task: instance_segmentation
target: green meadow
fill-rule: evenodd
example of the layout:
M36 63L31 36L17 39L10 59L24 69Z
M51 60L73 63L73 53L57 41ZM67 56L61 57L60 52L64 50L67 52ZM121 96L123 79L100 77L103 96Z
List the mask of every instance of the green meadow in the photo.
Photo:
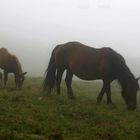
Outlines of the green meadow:
M0 92L0 140L140 140L140 96L138 92L138 108L134 111L128 111L120 93L121 90L119 85L115 81L112 85L112 96L113 104L109 106L106 103L106 95L100 105L96 105L96 98L102 86L102 83L96 81L90 82L74 80L72 85L74 90L75 100L71 100L67 98L66 88L63 80L61 88L62 90L62 95L58 97L55 92L55 91L49 96L41 98L43 94L42 89L43 78L28 78L26 79L22 90L15 90L13 81L14 82L13 78L10 78L7 85L7 89L1 89Z

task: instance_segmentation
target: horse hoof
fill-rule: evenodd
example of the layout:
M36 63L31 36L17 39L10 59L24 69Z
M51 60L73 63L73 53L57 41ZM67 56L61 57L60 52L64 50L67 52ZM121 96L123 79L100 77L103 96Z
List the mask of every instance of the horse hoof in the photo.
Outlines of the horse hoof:
M101 100L99 99L98 98L96 104L99 104L97 105L101 104Z
M72 100L76 99L75 98L74 96L69 96L68 98Z
M107 102L107 105L112 105L114 103L110 102Z
M100 105L100 102L97 101L96 104L99 105Z

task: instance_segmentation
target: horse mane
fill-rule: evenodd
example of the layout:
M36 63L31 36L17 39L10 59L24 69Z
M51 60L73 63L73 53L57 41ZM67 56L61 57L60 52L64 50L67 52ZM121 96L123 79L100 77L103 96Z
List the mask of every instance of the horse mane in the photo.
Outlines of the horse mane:
M118 78L118 80L122 87L123 87L129 84L133 84L135 79L134 75L132 73L126 63L125 60L122 55L121 55L117 53L116 52L117 58L118 59L114 60L118 62L114 62L117 64Z
M13 62L16 66L19 73L20 74L22 74L22 68L20 63L19 60L16 55L10 54L10 56Z
M134 86L132 84L134 83L135 79L134 75L133 75L127 65L125 64L122 68L121 66L122 72L122 74L120 74L118 79L120 83L122 86L123 87L124 87L129 84L130 85Z
M128 67L123 56L118 53L112 49L110 48L112 51L112 53L110 53L112 57L111 56L112 64L113 68L115 69L117 74L118 80L118 81L122 87L124 87L129 84L129 85L134 83L135 78L134 76Z

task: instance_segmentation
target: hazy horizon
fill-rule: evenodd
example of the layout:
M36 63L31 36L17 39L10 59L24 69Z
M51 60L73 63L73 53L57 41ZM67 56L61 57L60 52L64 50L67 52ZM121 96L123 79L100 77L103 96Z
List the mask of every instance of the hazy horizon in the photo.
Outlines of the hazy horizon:
M92 47L99 48L104 46L112 48L124 56L128 66L135 75L135 76L139 76L140 62L139 64L140 57L140 53L139 49L140 45L140 26L140 1L136 0L94 0L40 0L23 0L25 1L17 0L1 0L0 3L0 47L5 47L12 53L16 54L22 64L23 70L28 72L28 76L43 76L45 71L47 67L51 52L56 45L70 41L78 41L82 43Z

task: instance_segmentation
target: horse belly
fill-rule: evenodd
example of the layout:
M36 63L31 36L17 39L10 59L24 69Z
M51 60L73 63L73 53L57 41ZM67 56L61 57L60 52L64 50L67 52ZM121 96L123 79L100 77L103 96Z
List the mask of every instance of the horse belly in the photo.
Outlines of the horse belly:
M81 61L81 63L71 63L70 68L72 70L73 74L74 74L81 79L86 80L93 80L100 79L100 77L97 68L98 70L98 66L95 66L95 65L91 63L92 64L88 63L88 64Z
M102 79L97 75L92 75L94 74L90 75L89 74L87 75L86 73L86 76L84 72L84 74L82 73L78 73L74 72L75 75L79 78L85 80L93 80Z

